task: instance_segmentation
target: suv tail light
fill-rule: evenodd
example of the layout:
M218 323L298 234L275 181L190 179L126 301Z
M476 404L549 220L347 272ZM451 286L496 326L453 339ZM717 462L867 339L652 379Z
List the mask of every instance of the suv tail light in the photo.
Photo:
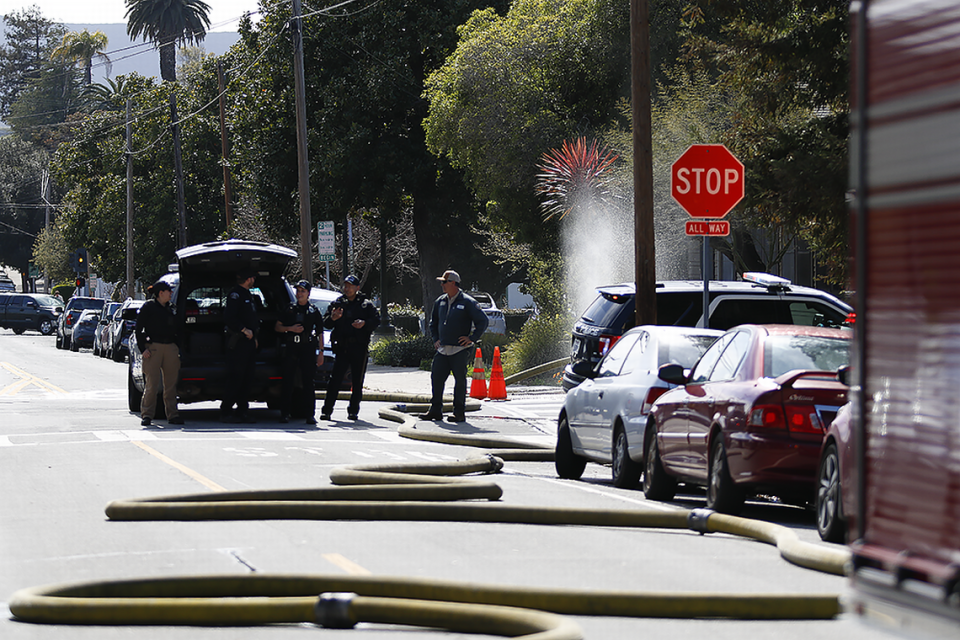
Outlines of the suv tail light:
M604 356L614 344L618 341L621 336L617 335L612 335L604 334L599 336L599 350L600 356Z
M651 387L648 391L640 412L643 414L649 413L652 408L652 404L669 389L665 387Z

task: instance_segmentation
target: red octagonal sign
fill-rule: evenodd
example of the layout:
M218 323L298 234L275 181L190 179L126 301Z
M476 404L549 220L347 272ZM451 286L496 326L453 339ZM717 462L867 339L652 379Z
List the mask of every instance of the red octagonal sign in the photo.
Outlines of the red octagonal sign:
M744 197L744 166L724 145L714 144L700 144L690 146L673 164L671 170L671 195L689 215L695 218L721 219Z

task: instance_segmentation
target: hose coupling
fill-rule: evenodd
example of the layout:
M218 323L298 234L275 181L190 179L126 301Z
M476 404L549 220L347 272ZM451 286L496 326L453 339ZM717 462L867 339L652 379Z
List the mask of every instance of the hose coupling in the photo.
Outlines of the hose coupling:
M491 469L487 470L486 473L491 474L495 473L499 473L502 469L504 465L504 461L500 458L490 453L486 453L485 455L488 459L491 465Z
M334 629L351 629L356 625L357 621L351 613L351 605L357 594L350 592L328 592L320 594L314 608L314 614L315 622L322 627Z
M690 510L686 521L689 529L703 534L712 532L708 525L708 518L716 512L712 510L704 508Z

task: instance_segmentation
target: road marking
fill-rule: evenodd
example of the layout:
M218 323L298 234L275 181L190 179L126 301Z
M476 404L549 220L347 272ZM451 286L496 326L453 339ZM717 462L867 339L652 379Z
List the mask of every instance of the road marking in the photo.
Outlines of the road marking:
M198 473L175 461L149 446L139 441L133 441L132 443L146 452L169 465L179 470L211 490L220 492L227 491L224 487L206 478Z
M0 366L22 379L0 390L0 395L14 395L23 389L30 385L35 385L46 391L58 393L67 394L68 392L57 386L47 382L7 362L0 362Z
M373 575L370 571L355 563L340 554L334 553L330 553L328 554L321 554L323 558L332 564L343 570L350 575Z
M0 436L0 447L2 447L15 446L10 440L8 436Z

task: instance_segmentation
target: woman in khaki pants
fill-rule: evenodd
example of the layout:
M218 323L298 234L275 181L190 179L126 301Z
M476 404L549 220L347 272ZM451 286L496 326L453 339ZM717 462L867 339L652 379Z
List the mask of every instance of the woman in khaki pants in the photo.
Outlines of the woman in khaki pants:
M181 425L185 423L179 415L177 403L177 386L180 364L176 318L169 304L172 296L172 289L169 283L160 280L146 290L154 298L144 304L138 314L135 332L137 345L142 354L142 368L145 379L145 387L141 403L141 426L151 426L156 407L158 391L162 382L164 406L169 425Z

